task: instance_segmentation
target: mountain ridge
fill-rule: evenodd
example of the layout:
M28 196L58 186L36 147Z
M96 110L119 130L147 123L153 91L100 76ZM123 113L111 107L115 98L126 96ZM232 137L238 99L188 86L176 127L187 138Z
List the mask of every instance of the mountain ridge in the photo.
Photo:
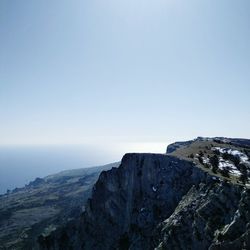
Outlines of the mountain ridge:
M116 163L99 168L95 168L70 172L64 171L44 179L38 178L23 189L15 190L8 194L11 199L9 205L0 207L0 226L2 234L6 237L0 237L0 242L4 246L0 249L17 249L54 250L64 249L83 250L123 250L127 249L134 250L192 249L196 250L239 249L250 249L250 139L234 139L221 137L209 138L199 137L193 140L173 143L168 146L166 152L161 154L147 153L128 153L123 156L121 163ZM8 223L14 223L18 232L8 238ZM21 219L28 225L15 225ZM0 197L1 201L8 201L6 193L5 197ZM6 212L8 207L12 213ZM42 218L46 214L49 218Z
M92 194L86 205L86 210L75 224L56 230L48 237L39 238L40 249L94 249L98 250L123 249L209 249L241 249L249 246L250 194L247 183L243 183L239 176L229 169L228 176L224 176L221 166L228 167L224 162L223 153L217 152L217 147L229 149L234 153L241 154L249 153L248 149L244 143L237 141L223 140L217 138L205 139L199 138L178 147L169 154L125 154L119 168L102 172L93 189ZM204 157L218 158L217 167L217 172L213 172L213 161L206 163L199 161L200 154ZM234 158L229 159L231 165ZM192 151L193 157L189 156ZM243 163L238 162L238 166Z

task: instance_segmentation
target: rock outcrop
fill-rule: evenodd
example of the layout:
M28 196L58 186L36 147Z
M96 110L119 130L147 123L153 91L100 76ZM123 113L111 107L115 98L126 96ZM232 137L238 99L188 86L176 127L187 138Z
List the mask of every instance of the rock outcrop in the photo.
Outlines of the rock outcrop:
M247 186L242 185L206 171L196 165L194 161L167 154L127 154L123 157L120 167L102 172L93 189L91 198L87 202L86 209L80 219L70 222L67 226L55 231L47 237L40 237L39 242L40 249L94 249L98 250L127 249L135 250L166 249L214 249L250 249L250 192ZM181 147L189 147L192 141L185 143L181 143Z
M224 182L214 183L200 184L198 188L193 187L183 198L175 210L175 211L169 218L159 225L160 239L160 243L156 249L212 249L245 249L249 248L249 223L250 219L249 214L250 203L249 202L250 194L249 190L245 190L241 187L237 187Z
M191 141L186 141L176 142L168 145L167 148L166 153L168 154L172 153L177 150L181 148L189 146L194 140L189 140Z

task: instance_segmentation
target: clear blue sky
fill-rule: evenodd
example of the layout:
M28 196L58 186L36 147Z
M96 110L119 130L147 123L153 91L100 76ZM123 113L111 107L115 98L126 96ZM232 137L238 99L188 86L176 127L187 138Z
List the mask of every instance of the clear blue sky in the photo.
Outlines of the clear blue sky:
M250 137L250 0L210 0L126 0L36 0L0 0L0 144L75 144L88 143L97 144L111 142L159 143L191 138L202 135L207 136Z

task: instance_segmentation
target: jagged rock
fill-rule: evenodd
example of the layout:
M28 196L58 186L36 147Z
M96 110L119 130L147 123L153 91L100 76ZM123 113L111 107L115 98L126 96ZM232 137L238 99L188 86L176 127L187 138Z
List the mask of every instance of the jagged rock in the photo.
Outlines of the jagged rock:
M192 163L171 156L156 154L128 154L124 156L120 167L106 172L102 173L94 187L92 197L89 201L86 207L86 211L83 216L82 223L77 230L78 238L69 241L71 242L66 244L76 249L80 246L84 249L122 249L126 245L133 249L151 249L155 244L155 240L153 233L156 227L161 221L170 216L184 195L194 186L198 186L200 182L211 182L212 178L199 169L194 167ZM53 245L57 244L57 249L59 249L58 238L59 233L54 235L55 239Z
M193 141L172 144L168 149L168 154L126 154L123 158L119 168L102 172L92 191L92 195L86 206L86 210L79 219L60 229L55 231L47 237L39 237L40 249L94 249L98 250L127 249L133 250L166 249L192 249L196 250L215 249L250 249L249 235L250 231L250 195L249 186L214 173L201 166L196 166L194 160L185 156L183 149L196 143L194 148L190 148L186 152L198 154L192 150L200 150L204 144L203 148L211 152L212 144L227 146L243 142L245 146L242 150L246 148L248 141L234 141L230 139L222 138L209 139L205 138L198 138ZM178 150L182 151L178 157Z

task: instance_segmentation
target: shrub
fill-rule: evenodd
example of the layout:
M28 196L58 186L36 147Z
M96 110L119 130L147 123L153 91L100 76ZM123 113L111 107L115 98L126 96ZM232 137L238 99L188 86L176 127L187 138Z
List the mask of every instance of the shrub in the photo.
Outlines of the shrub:
M227 153L223 153L222 156L224 160L229 160L233 162L235 166L238 166L240 164L240 160L239 156L236 156L229 154L226 152Z
M192 152L189 156L189 158L193 158L192 159L194 158L194 154Z
M217 173L218 167L212 166L212 171L213 173Z
M240 163L237 167L241 172L247 175L247 169L246 165L245 165L242 163Z
M222 156L224 160L229 160L230 159L230 155L226 152L227 153L223 153Z
M203 164L203 159L200 155L198 158L198 159L201 164Z
M229 155L231 156L230 159L234 164L236 166L238 166L240 164L240 160L239 156L237 156Z
M239 178L239 179L244 185L246 183L248 179L246 174L245 173L241 173L241 174Z
M215 151L214 149L214 153L217 155L220 155L220 151L216 149Z
M229 178L229 170L225 168L221 170L220 169L220 173L222 174L222 176Z
M211 165L212 165L212 171L215 173L217 173L218 168L219 164L219 160L217 155L213 155L209 160Z
M204 155L205 154L201 151L199 151L199 156L203 157Z
M219 160L217 155L213 155L212 158L211 156L209 160L213 168L214 167L218 169L219 164Z

